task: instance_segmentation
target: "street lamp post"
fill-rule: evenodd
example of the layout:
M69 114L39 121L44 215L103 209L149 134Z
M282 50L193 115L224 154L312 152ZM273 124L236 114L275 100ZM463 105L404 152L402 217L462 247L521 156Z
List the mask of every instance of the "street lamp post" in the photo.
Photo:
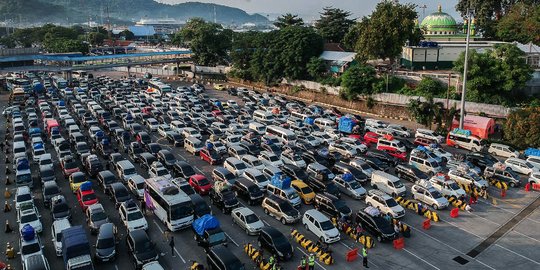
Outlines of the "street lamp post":
M460 115L459 128L462 129L464 125L465 107L466 85L467 81L468 59L468 55L470 39L471 28L472 20L472 15L473 11L472 9L468 9L468 13L467 18L468 21L467 26L467 32L466 45L464 61L464 65L463 84L461 98Z

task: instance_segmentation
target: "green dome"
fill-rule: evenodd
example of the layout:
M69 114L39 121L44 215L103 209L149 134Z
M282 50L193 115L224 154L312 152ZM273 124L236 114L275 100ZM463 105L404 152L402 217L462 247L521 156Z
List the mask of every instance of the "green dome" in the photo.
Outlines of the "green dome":
M428 16L424 18L421 24L421 28L425 30L425 34L430 35L452 35L456 34L457 28L458 30L457 24L454 18L450 15L441 11L440 5L438 12L433 13Z

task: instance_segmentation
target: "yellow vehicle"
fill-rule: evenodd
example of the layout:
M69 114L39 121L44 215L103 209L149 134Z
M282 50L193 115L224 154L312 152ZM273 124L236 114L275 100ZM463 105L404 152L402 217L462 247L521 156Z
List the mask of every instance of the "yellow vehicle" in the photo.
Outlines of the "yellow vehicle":
M300 180L295 180L291 182L291 186L295 189L302 200L304 204L312 204L316 194L313 191L307 184Z
M214 84L214 88L217 90L221 91L226 89L225 85L221 84Z
M69 182L70 188L73 193L76 193L77 191L83 183L87 181L86 176L83 172L73 172L69 177Z

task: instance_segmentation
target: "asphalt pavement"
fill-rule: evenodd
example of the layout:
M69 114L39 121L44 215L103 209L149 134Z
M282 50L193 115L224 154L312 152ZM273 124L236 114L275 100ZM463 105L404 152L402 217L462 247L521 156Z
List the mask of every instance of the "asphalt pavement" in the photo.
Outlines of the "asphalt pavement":
M499 189L490 187L488 200L480 199L473 212L461 212L458 218L450 218L448 209L438 211L441 221L436 223L432 222L432 227L428 230L422 229L422 222L426 219L409 210L402 220L412 227L412 237L405 239L405 249L395 250L391 243L378 243L369 253L369 266L373 269L515 269L540 269L540 212L537 208L474 258L466 254L485 240L507 222L515 217L528 205L538 199L539 192L526 192L521 188L510 189L502 199ZM176 246L174 258L163 233L166 227L149 212L146 216L149 226L148 233L161 254L159 261L165 269L188 269L191 261L206 263L204 249L196 244L192 231L188 229L174 233ZM243 244L250 243L256 245L257 236L247 236L244 231L232 223L230 215L223 214L212 205L213 213L219 220L229 239L229 249L246 265L246 269L254 269L255 265L243 251ZM125 243L126 228L120 222L118 212L110 199L98 187L96 189L99 200L104 206L110 219L118 228L122 239L118 248L119 255L115 261L96 265L96 269L129 269L133 268ZM62 257L56 257L51 239L51 219L50 210L43 208L39 182L36 178L33 191L38 208L40 212L44 230L40 237L44 247L45 254L52 269L63 269ZM345 255L348 251L361 246L343 233L340 241L330 245L336 263L328 266L319 261L314 269L362 269L362 260L346 262ZM78 206L75 195L71 193L67 179L63 178L58 162L56 165L58 183L72 208L72 225L84 225L91 243L95 243L95 236L90 235L82 209ZM185 160L199 172L210 178L213 166L186 152L183 148L173 147L156 133L151 133L152 140L171 150L178 160ZM265 214L260 206L248 206L261 218L266 225L274 227L288 236L292 229L296 229L312 240L316 240L315 236L309 232L299 223L292 225L283 225L277 220ZM2 222L8 219L15 232L8 234L0 233L0 243L11 242L18 251L18 230L15 210L2 215ZM292 261L282 263L283 269L296 269L301 257L308 253L300 246L292 241L295 251ZM354 200L344 195L343 197L349 207L355 212L367 206L363 201ZM207 94L212 98L241 100L222 91L208 90ZM15 269L22 269L19 256L7 262ZM0 139L5 137L6 118L0 118ZM7 107L7 95L3 94L0 98L0 109ZM0 176L5 179L5 162L0 165ZM140 174L148 178L148 173L136 165ZM46 150L55 157L55 153L49 143ZM301 213L313 207L304 205L300 209ZM14 195L15 187L12 183L8 188ZM460 255L467 262L463 265L463 260L453 260ZM33 175L37 178L37 168L32 166ZM0 156L1 163L5 160L4 152ZM13 207L13 196L7 200ZM3 204L6 199L2 196L0 203ZM176 87L180 84L174 81L172 85ZM410 190L412 183L405 183ZM247 202L240 200L243 205L247 207ZM447 149L452 152L461 151L454 149ZM5 188L3 180L0 187Z

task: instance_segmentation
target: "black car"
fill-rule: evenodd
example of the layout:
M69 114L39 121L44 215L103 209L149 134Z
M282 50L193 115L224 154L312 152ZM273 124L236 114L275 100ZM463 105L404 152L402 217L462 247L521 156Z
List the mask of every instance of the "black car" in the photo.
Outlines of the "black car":
M192 166L186 162L184 161L178 161L173 165L172 172L175 176L176 177L180 177L186 179L187 179L191 176L196 174L196 173Z
M344 201L330 194L326 193L317 193L314 200L314 208L326 214L330 217L350 217L352 213L351 209L348 207Z
M239 206L239 202L236 197L235 193L229 188L220 191L216 191L216 189L212 188L209 193L210 200L212 204L213 204L217 207L225 214L229 213L235 208Z
M356 181L360 182L362 184L366 184L368 180L368 176L366 175L360 170L350 165L343 162L337 162L332 168L332 172L337 175L338 174L344 174L348 173L352 175Z
M150 143L145 146L145 147L148 152L157 157L159 152L162 150L163 150L160 144L156 143Z
M215 167L212 172L212 180L215 181L225 181L233 185L236 180L236 176L231 172L223 167Z
M98 173L104 169L102 164L98 157L94 155L89 155L85 160L84 164L84 168L90 176L95 177Z
M374 170L379 170L384 171L386 172L390 170L391 166L388 164L375 157L366 157L368 156L359 158L367 162Z
M122 203L131 199L130 194L128 190L122 183L116 182L117 183L112 183L109 187L109 192L108 192L111 196L111 198L115 204L115 207L118 209L121 204Z
M128 252L132 258L133 263L136 269L141 269L143 265L149 262L158 260L159 254L156 252L155 245L150 239L146 232L141 229L130 231L126 239L127 245L129 252Z
M270 144L262 143L261 146L262 151L266 151L275 154L276 156L280 156L282 152L281 148L277 145L275 144Z
M491 155L486 153L478 152L473 152L468 154L465 157L465 159L481 169L483 171L488 167L492 167L499 161Z
M206 257L208 269L213 269L234 270L245 270L244 264L227 248L222 246L218 246L210 249L206 252Z
M150 169L153 162L157 161L157 158L153 155L152 154L147 152L144 152L139 155L139 160L138 160L142 168L146 170Z
M195 219L199 218L207 214L213 215L210 207L206 201L198 194L195 193L190 195L192 206L194 211Z
M174 131L170 131L166 133L166 137L169 143L173 144L176 147L183 147L184 143L184 137L179 133Z
M394 157L390 155L386 152L377 150L370 150L365 153L366 157L376 158L385 163L390 167L393 167L397 165L398 164L398 160Z
M291 164L285 164L285 165L281 167L281 170L287 175L292 178L296 180L296 179L304 181L308 181L308 174L307 174L305 169L304 168L300 168Z
M106 170L98 173L97 178L98 185L102 188L102 190L108 193L110 185L117 182L117 178L116 177L111 171L107 170Z
M328 159L325 157L317 153L317 151L305 151L302 157L307 164L312 163L316 163L316 162L326 167L330 167L330 163Z
M401 164L397 166L396 165L395 171L397 175L400 179L403 179L413 183L416 183L421 180L429 180L429 176L415 167L405 164Z
M128 149L128 154L131 159L135 162L138 162L140 158L140 154L144 152L144 150L142 146L137 142L131 142Z
M162 149L164 150L160 150L157 155L158 161L160 161L165 167L169 169L172 168L175 163L176 159L174 155L168 150L166 149Z
M360 224L362 228L371 234L376 237L379 242L386 241L390 241L396 238L396 234L390 222L381 216L372 216L365 212L361 210L357 212L355 219L356 224Z
M235 182L232 187L233 190L238 197L241 197L247 201L249 205L259 204L265 196L257 184L243 177L239 177Z
M293 256L293 248L286 237L278 230L272 227L263 227L258 237L258 242L259 247L269 250L273 254L277 256L280 260L285 261L290 260Z
M219 228L209 229L204 231L202 235L199 235L191 225L194 235L196 241L197 241L198 245L204 247L206 250L212 247L221 245L226 246L227 246L227 237L222 229L218 227Z
M43 202L45 206L47 208L51 206L51 199L56 196L62 194L60 189L55 181L49 181L42 184L42 188Z
M261 149L257 145L249 143L245 141L241 141L238 145L246 149L248 153L254 156L258 156L260 153Z

